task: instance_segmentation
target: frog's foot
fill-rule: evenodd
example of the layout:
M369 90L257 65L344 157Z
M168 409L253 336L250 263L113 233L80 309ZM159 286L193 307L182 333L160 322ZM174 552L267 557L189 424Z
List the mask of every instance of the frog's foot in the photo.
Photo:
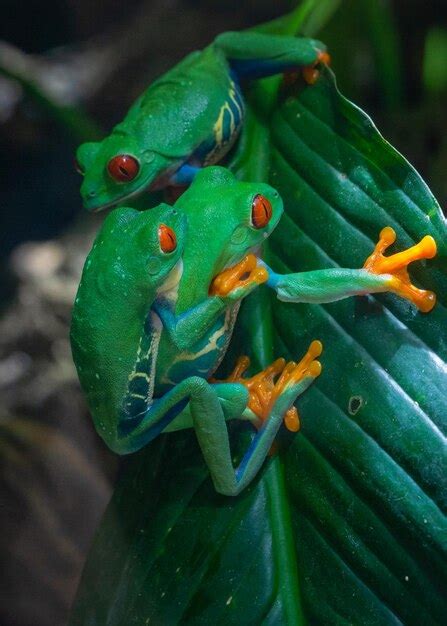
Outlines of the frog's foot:
M366 260L363 267L370 272L376 274L390 274L389 290L410 301L416 305L421 312L429 312L434 306L436 302L436 295L431 291L419 289L412 284L406 267L413 261L432 258L436 255L437 249L436 243L433 237L427 235L417 244L401 252L385 257L383 253L396 239L396 232L390 227L386 227L381 231L379 240L373 252Z
M239 357L233 370L222 382L215 379L210 379L210 382L220 382L239 383L245 386L249 393L248 407L255 417L253 424L255 427L260 428L267 417L267 406L274 388L274 380L283 370L286 364L285 359L281 358L276 360L266 368L257 374L251 377L243 377L250 364L250 358L244 355Z
M209 291L210 295L214 295L223 297L233 292L242 291L248 287L258 285L268 280L268 271L262 266L257 266L258 258L253 254L248 254L237 264L220 272L212 281Z
M291 387L297 384L307 377L315 379L320 375L322 369L321 364L316 358L321 355L323 347L321 341L315 340L310 345L306 353L300 362L296 363L292 361L286 364L274 386L271 395L268 407L269 414L275 402L282 393ZM284 417L284 424L290 431L295 432L299 430L300 426L299 414L294 406L293 406L289 408Z
M307 84L312 85L316 83L320 75L320 69L322 64L328 66L331 60L330 55L326 52L321 51L318 55L316 62L311 65L305 67L301 70L303 78Z
M279 358L259 373L247 379L243 375L251 363L245 355L239 358L233 371L226 380L226 382L237 382L244 385L249 393L248 408L258 417L254 425L260 428L270 414L273 406L277 399L285 390L298 383L307 377L315 378L321 373L321 364L315 359L322 353L322 344L318 341L313 341L305 355L298 364L292 361L287 363L284 358ZM299 430L300 426L299 414L293 405L287 411L284 416L284 423L288 430L295 432Z

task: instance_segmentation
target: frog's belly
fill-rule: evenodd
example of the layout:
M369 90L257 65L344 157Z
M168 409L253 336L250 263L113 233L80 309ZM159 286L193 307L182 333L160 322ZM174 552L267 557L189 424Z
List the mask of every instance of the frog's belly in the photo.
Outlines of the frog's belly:
M232 334L239 307L239 303L232 308L227 310L224 317L219 320L215 327L213 327L206 337L193 346L190 350L179 352L173 361L168 370L159 382L162 387L174 385L191 376L198 376L208 379L215 371L221 362L227 350Z

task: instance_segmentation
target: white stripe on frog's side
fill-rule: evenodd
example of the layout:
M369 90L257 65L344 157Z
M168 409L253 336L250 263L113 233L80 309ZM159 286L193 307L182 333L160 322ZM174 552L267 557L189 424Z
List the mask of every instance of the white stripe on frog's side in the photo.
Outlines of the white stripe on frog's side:
M132 418L146 410L151 405L154 391L155 379L155 371L162 328L162 323L156 312L150 311L148 321L147 319L141 336L133 369L127 378L129 382L123 407L124 419ZM135 383L139 378L144 381L142 390L139 386L135 388ZM146 347L144 346L148 338L148 330L150 335L150 344ZM139 391L132 391L132 386ZM143 364L145 369L141 369Z
M220 364L224 357L232 335L240 306L240 302L237 303L226 310L224 320L222 326L215 331L208 339L208 341L202 349L196 352L185 351L178 354L172 364L170 370L176 364L191 361L195 361L212 352L216 352L216 359L213 365L212 371L197 368L197 374L207 375L211 376ZM162 381L163 384L174 385L179 383L166 377ZM221 346L217 346L219 339L225 335L225 341Z

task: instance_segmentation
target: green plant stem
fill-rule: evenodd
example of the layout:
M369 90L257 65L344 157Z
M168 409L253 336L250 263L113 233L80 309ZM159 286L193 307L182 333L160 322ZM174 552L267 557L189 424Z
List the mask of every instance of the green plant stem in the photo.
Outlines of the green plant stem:
M269 513L271 521L273 548L272 552L275 556L275 569L277 573L277 593L281 596L284 615L284 625L289 626L302 626L306 623L302 606L295 545L292 534L291 516L281 454L276 454L270 461L268 467L263 476L268 491ZM273 325L271 309L271 298L268 289L260 289L252 298L249 309L250 327L256 329L252 346L253 350L253 361L257 368L263 368L273 361Z

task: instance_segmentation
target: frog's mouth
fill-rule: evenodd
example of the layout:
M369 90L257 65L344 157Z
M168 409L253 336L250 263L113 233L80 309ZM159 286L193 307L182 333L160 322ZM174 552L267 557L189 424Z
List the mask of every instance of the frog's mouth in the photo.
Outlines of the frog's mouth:
M119 206L121 206L125 203L142 195L145 193L149 193L156 190L153 188L154 180L152 180L148 183L144 184L140 187L107 203L96 206L89 207L86 203L86 207L91 213L96 213Z
M128 193L122 195L109 202L99 204L95 206L84 201L84 205L90 212L94 213L120 206L129 201L137 198L146 193L154 193L169 187L169 178L182 166L182 161L167 170L161 168L155 175L150 175L146 180L141 182L140 186ZM149 209L154 207L148 207Z
M132 199L137 197L144 193L145 191L149 191L150 186L150 185L143 186L131 192L105 204L101 204L95 207L90 207L86 204L86 208L93 213L98 213L104 210L110 209L121 205L125 202Z

